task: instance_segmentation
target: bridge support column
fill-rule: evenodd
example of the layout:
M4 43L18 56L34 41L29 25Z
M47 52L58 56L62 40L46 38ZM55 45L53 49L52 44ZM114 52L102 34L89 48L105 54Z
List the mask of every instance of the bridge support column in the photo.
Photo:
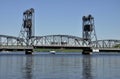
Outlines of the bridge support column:
M92 54L92 52L91 48L85 48L84 50L83 48L82 54L84 55L88 55Z
M33 49L26 49L25 52L26 55L32 55L33 51Z

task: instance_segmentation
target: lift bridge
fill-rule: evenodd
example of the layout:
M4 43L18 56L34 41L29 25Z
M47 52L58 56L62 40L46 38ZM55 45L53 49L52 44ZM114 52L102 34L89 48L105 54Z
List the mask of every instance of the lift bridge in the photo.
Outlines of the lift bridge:
M57 49L61 48L72 49L70 48L77 49L84 49L82 50L91 49L98 49L102 51L120 51L120 48L115 48L117 47L115 46L120 44L120 40L113 39L99 40L97 39L96 30L95 32L94 17L92 15L84 16L82 18L82 37L75 36L69 35L53 35L39 36L35 36L34 33L35 32L34 29L34 14L35 12L33 8L32 8L30 9L29 9L24 12L23 13L23 23L20 31L20 35L18 37L5 35L0 35L0 51L5 51L3 50L11 51L15 50L19 51L23 51L24 49L29 55L29 51L31 51L36 48L52 48ZM85 53L86 53L86 51L82 52Z

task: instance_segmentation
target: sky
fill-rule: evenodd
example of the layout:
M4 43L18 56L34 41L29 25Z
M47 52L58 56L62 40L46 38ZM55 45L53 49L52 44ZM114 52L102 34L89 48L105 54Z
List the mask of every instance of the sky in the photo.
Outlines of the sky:
M37 36L54 35L61 34L66 35L70 35L82 37L82 17L90 14L94 17L95 21L95 28L98 40L99 39L120 39L120 0L0 0L0 33L1 35L5 35L18 36L22 26L23 12L28 9L33 8L35 9L35 35Z

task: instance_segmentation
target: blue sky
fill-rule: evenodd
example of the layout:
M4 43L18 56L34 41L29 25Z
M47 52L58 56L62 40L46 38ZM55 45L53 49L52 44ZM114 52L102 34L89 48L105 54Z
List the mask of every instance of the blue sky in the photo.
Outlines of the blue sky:
M22 18L23 18L22 14L26 9L33 8L35 9L35 33L37 36L50 35L55 34L59 34L72 35L82 37L82 16L90 14L95 18L95 25L98 39L120 39L120 0L0 0L0 34L10 35L14 36L18 36L21 28L22 22Z

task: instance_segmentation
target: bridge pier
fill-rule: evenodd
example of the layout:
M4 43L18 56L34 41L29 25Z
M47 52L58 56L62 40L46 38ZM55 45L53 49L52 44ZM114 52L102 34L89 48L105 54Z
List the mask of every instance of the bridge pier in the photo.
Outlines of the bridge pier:
M91 48L84 48L82 52L83 55L88 55L92 54L92 52Z
M33 51L33 49L26 49L25 52L26 55L32 55Z

